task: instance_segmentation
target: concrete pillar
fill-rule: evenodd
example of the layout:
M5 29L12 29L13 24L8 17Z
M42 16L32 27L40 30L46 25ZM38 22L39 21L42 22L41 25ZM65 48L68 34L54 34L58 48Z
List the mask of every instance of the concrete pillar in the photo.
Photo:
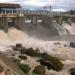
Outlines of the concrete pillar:
M19 29L19 22L18 17L17 17L13 19L13 21L15 25L15 27Z
M72 19L70 17L67 19L67 23L70 25L71 25Z
M72 17L72 22L74 22L75 24L75 17Z
M59 19L58 17L56 22L61 25L62 25L63 21L63 17L59 17Z
M0 29L3 29L4 25L3 27L3 18L1 16L0 21Z
M45 24L45 17L42 17L42 24Z
M16 17L14 21L15 23L15 27L19 29L20 29L24 26L22 25L25 25L25 17L21 16L17 17Z
M37 16L33 16L31 20L32 26L35 27L37 26Z
M49 24L50 19L46 16L43 16L42 19L42 23L45 24Z
M46 26L47 25L51 25L52 23L52 19L54 18L51 17L46 16L42 17L42 24Z
M2 25L5 32L8 32L8 18L6 17L2 17Z
M52 17L48 17L48 21L47 19L49 25L52 25L53 23L53 18Z

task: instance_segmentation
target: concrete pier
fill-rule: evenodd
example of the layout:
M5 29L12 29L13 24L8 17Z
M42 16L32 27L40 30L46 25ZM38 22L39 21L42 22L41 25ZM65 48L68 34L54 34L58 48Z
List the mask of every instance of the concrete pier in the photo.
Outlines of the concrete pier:
M0 17L0 27L2 30L4 26L3 25L3 19L4 18Z
M25 17L19 16L21 17L17 16L14 21L15 23L15 27L19 29L23 28L22 27L25 23Z
M45 16L43 17L42 18L42 24L48 25L52 25L52 21L53 19L54 18Z
M4 30L6 32L8 32L8 18L5 16L4 16L0 18L0 28Z
M63 17L58 17L56 21L59 25L62 25L63 21Z
M67 20L67 22L70 26L72 22L72 18L70 16Z
M4 20L3 24L5 33L6 32L8 32L8 18L7 17L3 17L3 22Z
M11 24L12 23L13 23L13 27L15 27L19 29L21 29L23 27L21 26L25 24L25 17L23 16L11 17L3 16L1 17L0 18L0 28L4 30L6 32L8 32L8 28L12 27L11 26ZM9 20L7 19L12 19L10 20L11 22L10 24L9 22L8 24Z
M31 23L33 27L36 27L37 25L37 16L32 16Z

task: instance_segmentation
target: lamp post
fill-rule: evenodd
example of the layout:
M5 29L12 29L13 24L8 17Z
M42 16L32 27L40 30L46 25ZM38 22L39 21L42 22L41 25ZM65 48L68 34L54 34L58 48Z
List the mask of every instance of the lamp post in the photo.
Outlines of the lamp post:
M50 7L50 11L52 11L52 6L50 4L49 9Z

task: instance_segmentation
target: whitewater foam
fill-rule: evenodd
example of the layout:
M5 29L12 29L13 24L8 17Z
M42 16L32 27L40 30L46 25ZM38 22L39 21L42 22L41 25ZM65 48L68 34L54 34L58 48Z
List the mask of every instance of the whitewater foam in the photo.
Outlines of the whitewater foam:
M60 60L65 60L62 62L66 65L72 64L73 61L75 63L74 60L75 62L75 58L73 57L75 57L75 53L74 49L68 48L70 47L66 48L63 48L65 43L68 47L68 45L66 41L62 41L61 44L62 45L58 45L60 46L53 44L57 41L47 41L39 39L35 37L33 37L29 35L28 34L28 33L24 31L24 32L15 28L10 28L8 31L8 33L6 33L2 30L0 30L0 51L4 51L9 50L11 45L15 45L17 43L22 43L24 47L29 48L31 47L35 49L39 48L41 52L45 52L44 51L48 53L54 55L52 56L57 56L55 57L62 59ZM65 71L57 72L53 72L52 71L53 75L69 75L67 71L66 73L66 69ZM30 61L26 61L32 63L31 65L32 67L37 65L34 64L39 64L33 61L31 61L33 59L29 59ZM70 63L68 64L66 64L66 62ZM70 68L74 65L75 65L75 64L73 64ZM70 60L70 61L66 61L66 60ZM51 73L50 71L49 75ZM37 32L38 33L41 31ZM47 37L46 35L45 37ZM50 38L49 36L48 38ZM68 70L68 67L67 68Z

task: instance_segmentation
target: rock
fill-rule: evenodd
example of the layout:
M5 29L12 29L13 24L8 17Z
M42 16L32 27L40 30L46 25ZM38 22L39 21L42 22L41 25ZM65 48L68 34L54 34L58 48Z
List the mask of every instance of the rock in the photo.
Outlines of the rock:
M69 70L71 75L75 75L75 68L72 68Z
M33 73L38 74L45 74L45 67L42 65L40 65L36 67L35 68L33 71Z
M63 66L62 62L58 59L55 57L53 57L47 54L48 53L43 53L42 56L43 58L39 60L41 65L47 66L47 67L49 70L52 69L56 71L58 71L62 70Z
M21 51L22 47L22 44L18 43L17 42L16 46L12 46L12 49L15 51Z
M23 55L22 55L18 57L21 59L24 60L28 59L27 58L27 57Z
M75 43L74 42L70 42L70 47L71 47L75 48Z
M25 54L25 53L27 49L24 47L22 47L21 52L21 54Z
M16 45L17 48L19 48L17 47L22 48L22 44L18 43Z
M15 51L18 51L17 47L13 46L12 45L12 49Z

